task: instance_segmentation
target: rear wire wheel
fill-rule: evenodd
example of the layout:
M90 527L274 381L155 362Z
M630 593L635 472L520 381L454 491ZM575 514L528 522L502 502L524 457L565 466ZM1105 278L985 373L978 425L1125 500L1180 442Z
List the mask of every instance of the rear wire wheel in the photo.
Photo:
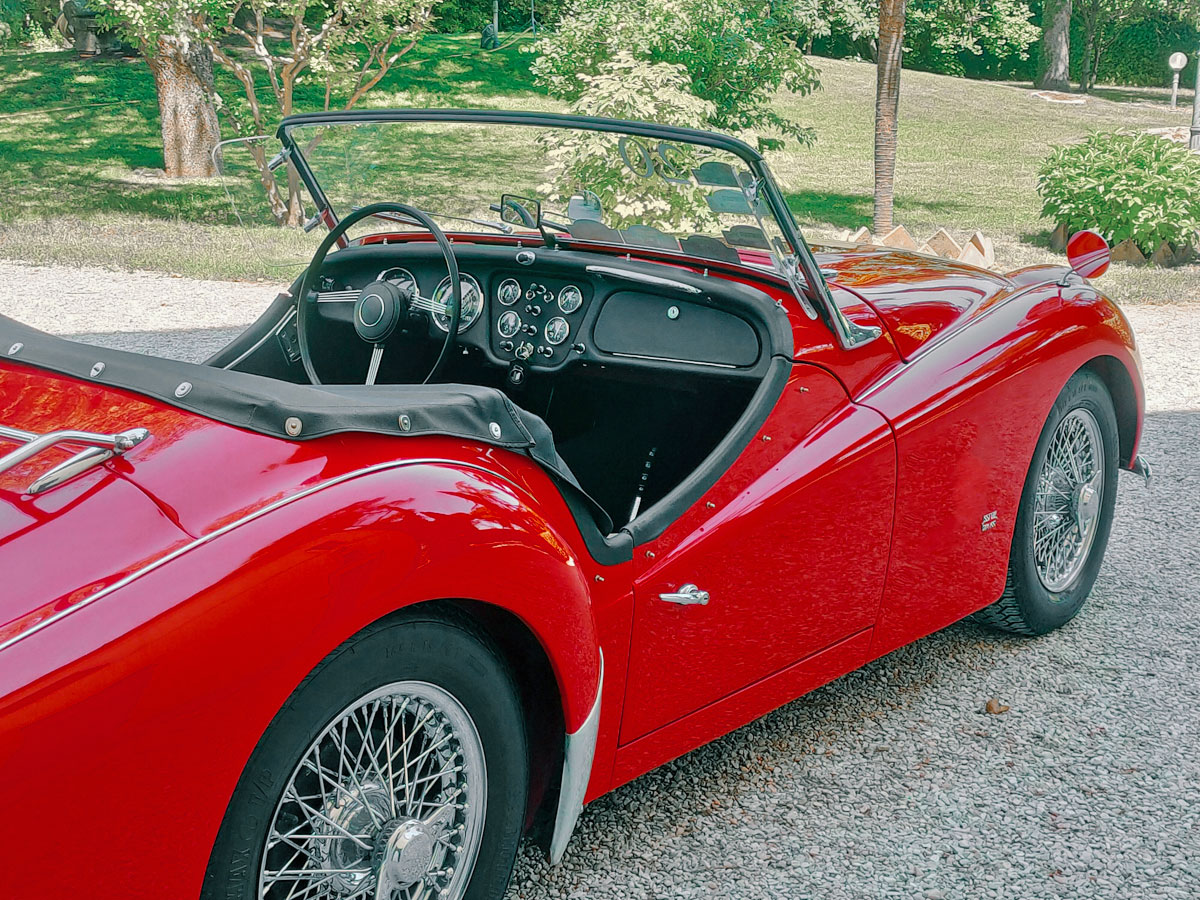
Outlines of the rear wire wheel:
M498 900L507 885L525 818L529 764L522 705L511 673L487 638L467 619L408 616L369 628L336 650L300 685L266 731L239 781L210 859L201 900L433 900Z
M976 615L981 622L1003 630L1026 635L1040 635L1060 627L1076 615L1091 591L1099 571L1111 529L1117 484L1118 431L1112 400L1102 380L1092 372L1085 370L1075 374L1060 393L1040 436L1022 494L1015 526L1005 591L999 600Z

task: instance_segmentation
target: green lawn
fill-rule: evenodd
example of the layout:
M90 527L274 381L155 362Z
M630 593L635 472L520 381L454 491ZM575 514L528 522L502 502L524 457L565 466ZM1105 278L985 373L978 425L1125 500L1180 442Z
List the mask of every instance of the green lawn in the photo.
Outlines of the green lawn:
M161 165L156 107L151 78L142 60L76 60L71 53L40 54L0 53L0 256L18 259L152 269L216 278L280 277L266 260L301 256L312 240L288 231L239 225L226 195L234 180L178 183L136 175L133 170ZM896 216L921 239L943 224L960 234L979 228L996 239L1002 264L1015 266L1056 259L1045 247L1047 222L1040 221L1035 172L1051 144L1079 138L1099 129L1185 124L1189 112L1166 109L1160 93L1112 91L1081 106L1052 104L1032 97L1027 86L969 81L908 71L904 74ZM870 224L874 69L867 63L818 59L825 88L809 97L780 96L779 107L817 129L817 146L774 153L772 163L798 219L817 237ZM478 50L474 38L431 37L369 96L370 105L495 106L513 108L561 108L535 88L528 72L529 57L514 46L493 55ZM1200 299L1200 266L1170 271L1119 267L1104 285L1126 302ZM318 94L302 95L300 106L316 106ZM237 87L222 81L219 90L232 93Z

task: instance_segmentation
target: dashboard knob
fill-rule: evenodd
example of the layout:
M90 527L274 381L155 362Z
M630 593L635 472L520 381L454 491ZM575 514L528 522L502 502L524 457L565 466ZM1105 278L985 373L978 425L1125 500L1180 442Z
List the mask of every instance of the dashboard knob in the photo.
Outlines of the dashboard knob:
M515 354L519 359L526 360L530 358L534 351L534 346L528 342L522 342L516 349Z
M500 342L500 349L505 352L512 352L514 348L514 343L510 340L505 340Z
M537 305L530 304L525 307L525 311L529 314L535 316L539 316L541 313L541 307Z
M545 357L549 358L553 356L553 348L546 346L538 346L538 352Z

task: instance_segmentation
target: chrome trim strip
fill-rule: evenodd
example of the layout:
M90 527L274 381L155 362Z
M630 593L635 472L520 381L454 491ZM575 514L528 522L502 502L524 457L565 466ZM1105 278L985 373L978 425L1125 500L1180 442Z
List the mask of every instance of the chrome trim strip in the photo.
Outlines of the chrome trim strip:
M654 286L672 289L695 295L702 294L701 290L691 285L670 279L634 271L614 267L598 265L587 265L584 270L589 274L612 277Z
M616 352L612 352L607 355L622 358L679 363L716 368L729 369L737 369L736 365L685 359L662 357Z
M550 863L556 865L562 860L584 805L583 801L591 775L597 741L604 677L604 657L600 650L600 674L594 703L587 717L576 732L567 735L565 742L563 771L557 811L550 846Z
M361 294L361 290L346 290L342 291L318 292L316 302L321 303L336 303L355 302Z
M110 585L49 617L36 623L29 628L0 642L0 652L73 613L90 605L186 553L232 531L241 525L251 522L295 501L302 499L319 491L354 479L381 471L413 465L450 463L483 472L493 476L503 478L491 469L469 463L435 458L416 458L380 463L338 476L273 502L163 555L158 559L114 582Z
M1143 478L1144 484L1148 485L1152 478L1153 470L1151 465L1143 456L1138 455L1130 466L1129 471Z

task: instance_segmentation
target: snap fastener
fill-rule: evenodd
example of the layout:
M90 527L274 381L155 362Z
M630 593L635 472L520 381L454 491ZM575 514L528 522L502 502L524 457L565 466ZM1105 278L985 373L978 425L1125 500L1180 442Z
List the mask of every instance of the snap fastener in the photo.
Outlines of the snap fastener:
M100 375L104 371L105 367L104 362L96 362L90 370L90 376L94 378Z
M185 381L179 384L174 391L174 395L178 398L183 398L191 391L192 387L190 382Z
M299 418L292 416L294 417L288 417L285 422L285 430L289 436L296 436L300 434L302 430L302 422Z
M401 430L407 432L411 430L411 420L409 416L405 414L403 414L398 417L398 423Z
M668 308L666 315L669 320L677 320L680 314L680 310L678 306L673 305Z
M502 430L499 424L493 421L489 426L489 430L493 437L497 439L501 438L502 434Z
M8 355L12 356L20 352L24 345L20 342L15 342L17 343L12 344L8 351Z

